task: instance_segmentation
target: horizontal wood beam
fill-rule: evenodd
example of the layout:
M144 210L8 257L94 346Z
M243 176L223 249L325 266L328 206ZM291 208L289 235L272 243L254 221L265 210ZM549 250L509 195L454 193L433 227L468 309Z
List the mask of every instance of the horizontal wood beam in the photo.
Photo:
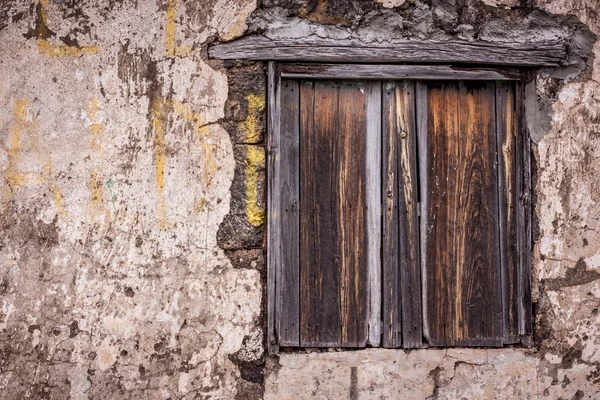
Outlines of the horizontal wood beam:
M519 80L522 74L516 69L511 68L499 69L468 69L442 65L393 65L353 64L281 64L281 76L285 78L308 79L349 79L382 80L388 79L399 80L409 79L415 80Z
M315 39L284 39L274 40L263 36L255 35L241 38L231 42L213 45L209 49L209 57L217 59L232 60L237 59L283 61L315 62L366 63L452 63L521 66L557 66L564 63L566 56L566 44L561 42L507 43L444 41L446 42L422 41L416 40L366 44L357 40Z

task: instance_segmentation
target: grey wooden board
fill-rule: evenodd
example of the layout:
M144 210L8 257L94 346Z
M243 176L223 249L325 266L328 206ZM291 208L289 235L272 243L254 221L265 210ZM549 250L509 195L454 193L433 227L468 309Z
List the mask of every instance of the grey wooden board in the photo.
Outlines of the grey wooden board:
M503 330L503 339L505 344L519 343L518 326L517 296L516 241L514 192L515 162L515 136L516 118L514 95L515 97L515 83L503 82L496 82L496 123L498 158L499 225L499 232L502 282Z
M431 80L518 80L521 76L520 72L514 68L498 69L488 69L482 68L474 69L462 68L445 65L383 65L361 64L282 64L282 77L288 78L311 79L342 79L393 80L408 79Z
M525 118L524 91L524 83L518 82L517 87L516 105L517 111L516 167L515 186L518 194L516 198L516 209L518 268L518 291L519 333L523 343L530 346L532 330L532 309L531 286L531 201L530 139Z
M400 137L398 148L398 183L399 243L400 292L401 298L402 332L403 348L417 348L422 346L422 310L420 265L419 254L419 229L417 195L417 158L416 154L417 144L415 106L415 81L401 81L396 89L396 107L395 112L396 128Z
M279 159L275 156L280 150L279 118L280 78L278 65L274 62L268 62L268 69L268 143L269 147L268 162L268 214L267 237L268 246L267 263L267 310L268 348L269 354L277 354L279 349L276 333L276 328L279 324L277 319L279 315L276 311L276 280L278 272L278 265L281 261L280 245L281 241L281 235L278 214L280 208L278 192L279 182L274 172L279 170Z
M427 112L428 108L427 91L427 87L425 83L421 81L415 82L416 98L416 117L417 141L419 161L419 167L420 205L420 249L421 287L423 303L422 305L423 337L427 340L429 336L428 316L427 312L428 308L427 300L427 285L425 284L427 277L426 251L427 247L427 220L428 216L427 203L427 193L428 181L427 177L428 165L427 159L428 155L427 146L427 129L428 121Z
M396 128L395 114L396 102L396 82L384 82L382 107L383 115L382 122L383 140L382 144L383 150L383 169L382 173L383 185L383 241L382 245L383 289L383 346L387 348L401 347L401 329L399 259L399 225L398 212L399 202L398 198L399 192L398 184L399 134Z
M278 158L278 169L274 172L278 185L273 196L280 198L274 203L279 205L279 209L274 211L277 213L280 233L279 255L280 259L277 286L277 296L279 320L278 332L280 346L299 346L300 297L299 286L300 273L299 268L299 135L299 86L297 81L291 80L282 80L281 84L280 107L280 133L279 152L274 155Z
M240 59L286 61L315 62L389 63L394 62L439 63L465 63L495 65L541 66L557 66L563 64L566 58L566 42L505 43L448 41L442 42L416 40L366 44L358 40L316 39L300 39L294 38L274 40L263 36L253 35L209 47L209 57L219 59Z
M367 224L368 248L367 253L369 282L368 287L369 295L367 343L373 346L379 346L381 339L381 207L381 82L367 82L365 86L367 130L366 145L366 158Z

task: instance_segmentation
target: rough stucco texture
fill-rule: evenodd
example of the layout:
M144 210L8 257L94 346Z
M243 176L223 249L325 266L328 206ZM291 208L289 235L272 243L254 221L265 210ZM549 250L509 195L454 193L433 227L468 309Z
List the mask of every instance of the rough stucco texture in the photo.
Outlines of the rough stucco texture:
M228 41L264 24L264 18L248 29L246 19L257 7L257 0L188 0L130 1L3 0L0 11L0 398L143 399L287 399L505 398L600 399L600 39L586 70L570 83L541 72L531 90L533 98L547 103L545 128L535 134L537 230L533 273L536 316L536 349L394 351L378 349L351 352L299 353L266 359L263 348L264 305L264 73L261 63L224 64L206 58L206 45L213 40ZM378 20L398 27L394 34L445 39L454 35L471 41L475 34L489 35L489 30L477 31L476 22L494 13L521 15L521 0L454 1L439 6L407 0L348 1L343 17L327 15L342 1L263 0L263 8L283 6L265 15L299 15L295 32L339 36L348 25L376 38ZM537 0L537 8L559 15L572 14L600 36L600 6L596 0ZM411 22L401 17L412 10L420 17ZM464 15L452 14L459 5Z
M241 387L239 367L232 361L245 343L248 360L262 355L262 327L259 321L262 293L260 274L255 268L234 269L216 242L218 226L228 211L235 164L231 137L218 121L223 117L228 94L226 73L209 65L202 57L202 47L209 38L229 39L244 32L246 16L256 7L255 1L222 0L204 1L93 1L71 2L42 0L38 3L19 1L1 2L0 43L0 397L4 399L43 398L211 398L232 399Z

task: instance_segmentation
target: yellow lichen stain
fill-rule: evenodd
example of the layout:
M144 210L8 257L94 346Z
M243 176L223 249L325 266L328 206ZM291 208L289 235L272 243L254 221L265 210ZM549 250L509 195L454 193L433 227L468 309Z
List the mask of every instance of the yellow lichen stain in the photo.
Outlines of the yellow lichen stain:
M194 50L188 46L178 46L176 40L176 35L177 25L176 21L177 15L177 0L167 0L166 4L165 19L165 26L164 30L165 38L165 53L167 57L176 57L174 56L184 57L195 54Z
M257 227L263 224L265 220L265 209L258 204L259 196L259 171L264 168L266 159L264 151L261 147L255 146L246 146L246 153L245 165L246 169L245 173L246 183L246 210L248 222L253 226Z
M246 119L240 123L239 128L245 134L245 143L258 143L260 136L259 120L265 109L266 104L266 100L264 95L249 94L246 98L248 102L248 115Z
M165 154L164 123L163 112L164 102L161 100L156 100L153 107L152 114L152 128L154 133L153 146L155 170L155 183L157 188L158 204L157 216L159 227L162 229L169 228L166 219L166 205L164 192L165 184L165 169L166 159Z
M102 152L102 138L105 132L105 128L103 124L98 120L99 116L98 113L102 110L102 106L101 106L97 97L93 97L91 101L90 105L88 109L88 116L91 124L89 128L91 133L90 138L90 146L93 151L98 152Z
M88 188L91 194L90 207L93 211L103 211L103 181L99 172L92 168L89 172Z
M194 210L196 213L200 213L203 211L204 211L208 204L208 202L205 198L201 198L195 203Z
M90 123L89 127L90 133L89 140L91 153L90 157L97 166L89 171L88 188L90 193L89 216L93 219L106 213L106 208L104 204L104 178L99 166L102 156L102 140L105 133L105 127L100 120L100 113L102 106L95 95L91 100L87 112Z
M94 45L78 46L79 47L52 43L45 38L38 36L37 39L37 46L40 53L57 58L62 57L85 55L89 55L96 54L99 50L99 46ZM38 10L36 25L47 27L47 9L50 4L50 0L39 0L39 12Z
M154 101L151 120L153 133L153 146L155 173L155 183L157 190L158 201L157 210L157 217L160 229L167 229L174 225L167 220L167 208L165 192L166 181L165 174L167 147L166 140L168 116L172 114L174 120L180 118L191 127L194 137L199 140L204 161L204 167L202 171L202 182L206 190L210 188L217 169L217 164L215 158L215 145L210 142L209 129L203 116L192 109L191 105L168 99L161 98ZM200 199L194 206L194 211L199 214L207 205L206 200Z
M58 58L61 57L69 56L90 55L95 54L99 51L99 47L94 45L92 46L83 46L79 47L55 44L43 39L38 39L37 44L39 52L43 54Z
M9 146L7 150L8 158L7 166L3 173L4 183L1 192L1 208L4 209L8 204L13 194L18 188L33 184L39 185L46 184L51 194L57 214L65 217L67 214L61 189L54 179L55 173L50 157L47 152L40 149L43 139L39 132L39 121L34 111L27 101L21 99L16 102L11 126ZM23 151L22 142L25 135L31 139L31 151L35 153L36 159L41 166L42 172L30 172L22 171L19 167L19 155Z

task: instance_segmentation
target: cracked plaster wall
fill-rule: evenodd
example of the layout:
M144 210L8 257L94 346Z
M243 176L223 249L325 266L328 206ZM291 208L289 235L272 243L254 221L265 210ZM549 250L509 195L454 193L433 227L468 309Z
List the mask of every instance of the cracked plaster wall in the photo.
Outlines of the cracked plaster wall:
M5 399L40 398L272 399L299 398L507 398L592 399L600 397L600 180L600 39L594 43L592 58L586 55L600 29L600 6L596 0L452 0L448 1L376 0L188 0L73 1L69 0L4 0L0 6L0 390ZM354 36L367 41L403 38L514 40L561 38L570 40L570 67L541 72L528 89L528 121L534 144L536 183L535 211L536 221L533 283L536 318L535 349L467 350L463 349L404 351L374 349L352 352L282 354L278 359L265 357L263 346L265 179L265 81L262 63L210 61L206 55L207 44L257 32L268 36L315 35L343 38Z

